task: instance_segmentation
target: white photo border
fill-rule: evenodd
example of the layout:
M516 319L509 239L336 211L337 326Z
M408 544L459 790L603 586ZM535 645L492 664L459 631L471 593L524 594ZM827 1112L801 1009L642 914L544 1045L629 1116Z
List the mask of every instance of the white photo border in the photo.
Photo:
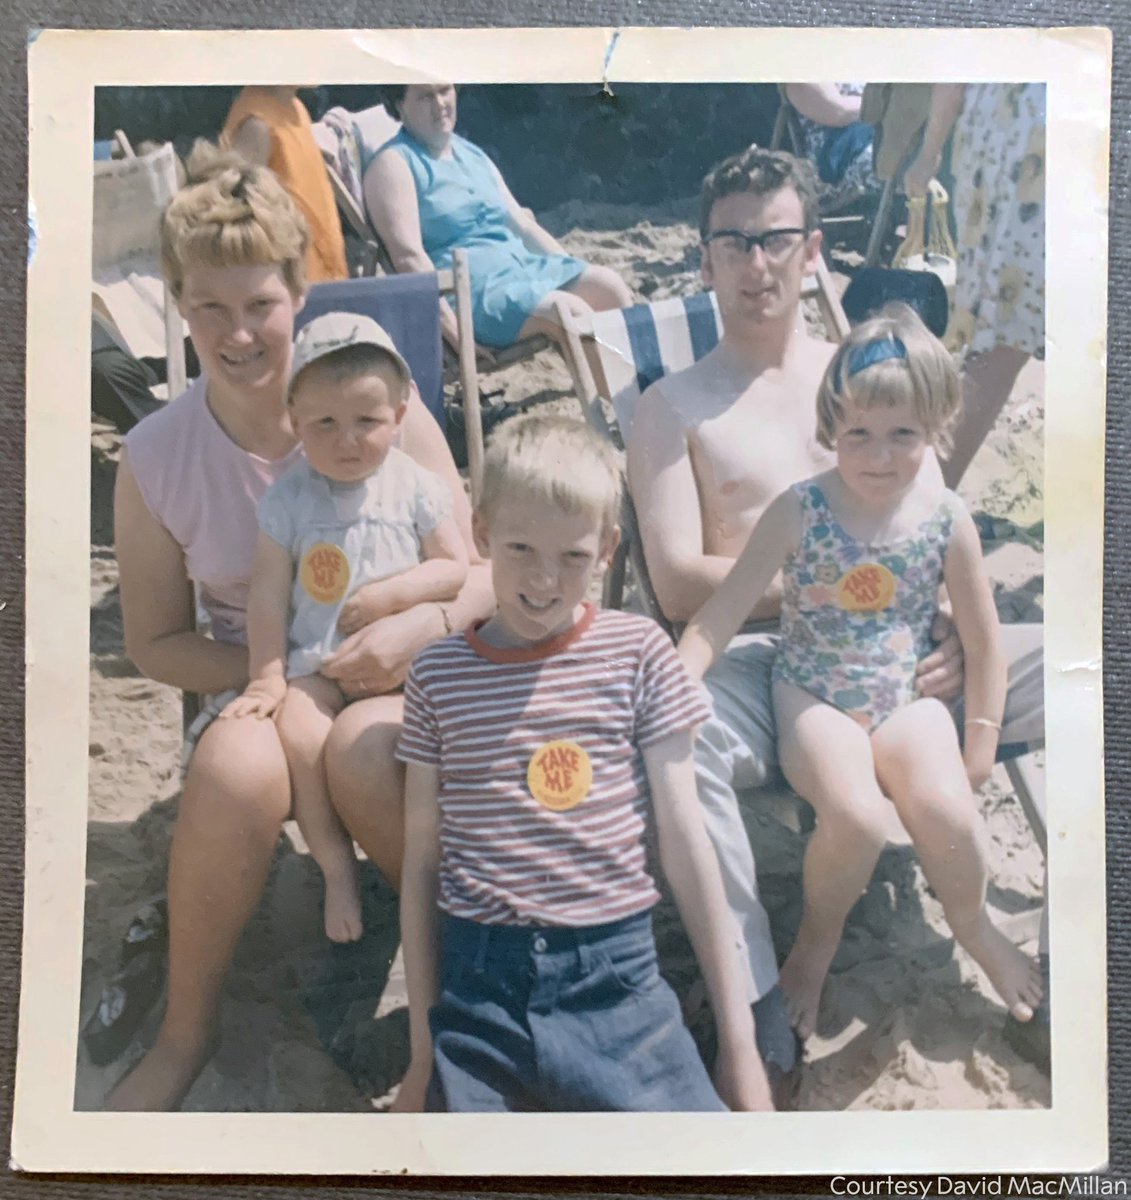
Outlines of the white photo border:
M620 29L569 28L334 31L45 31L29 47L29 189L39 216L39 248L28 278L27 429L27 832L23 956L12 1165L29 1171L259 1174L634 1175L823 1174L1089 1170L1107 1160L1106 991L1101 651L1110 35L1103 29ZM89 301L85 285L91 240L91 152L94 88L107 85L237 84L317 77L322 84L455 80L472 83L520 82L758 82L824 80L831 61L845 77L892 80L1033 81L1047 83L1046 522L1045 650L1048 745L1050 940L1055 1011L1074 1015L1054 1025L1050 1109L964 1112L615 1115L122 1114L74 1112L86 846L89 663Z

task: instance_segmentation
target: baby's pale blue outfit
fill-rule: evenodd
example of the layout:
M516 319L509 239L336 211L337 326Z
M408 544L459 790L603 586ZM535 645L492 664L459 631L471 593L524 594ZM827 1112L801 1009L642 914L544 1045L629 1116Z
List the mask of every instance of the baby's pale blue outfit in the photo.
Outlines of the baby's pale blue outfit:
M316 673L343 640L336 627L343 602L360 587L402 572L422 562L422 540L452 513L450 489L437 475L421 467L404 453L393 447L379 470L357 484L332 481L301 461L267 490L258 506L259 527L289 552L295 565L286 675L290 679Z
M932 649L931 627L938 610L938 598L947 548L961 502L953 492L944 493L936 508L913 532L884 544L868 544L853 537L838 523L818 482L809 480L793 486L803 514L800 546L784 563L780 643L773 670L774 680L792 683L847 713L870 731L914 699L917 663Z
M513 345L527 319L546 295L581 276L587 265L574 257L530 252L512 227L491 161L482 150L458 135L451 135L451 157L434 158L424 146L403 129L386 146L399 152L411 170L417 190L423 246L437 269L451 269L453 249L467 250L472 298L474 335L481 344L499 347Z

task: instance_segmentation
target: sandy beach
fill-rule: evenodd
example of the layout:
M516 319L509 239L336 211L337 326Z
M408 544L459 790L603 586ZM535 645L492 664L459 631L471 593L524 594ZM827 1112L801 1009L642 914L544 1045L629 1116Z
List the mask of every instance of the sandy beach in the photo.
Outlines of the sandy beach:
M332 949L321 934L320 879L293 824L287 824L263 901L241 941L223 998L219 1047L184 1103L189 1111L368 1111L387 1108L407 1063L407 1012L398 949L396 896L367 863L364 870L366 936L357 945ZM1049 1079L1016 1055L1001 1036L1005 1013L978 968L956 948L909 845L895 844L886 849L869 889L852 912L825 996L819 1033L809 1043L797 1107L808 1111L1043 1107L1050 1102ZM180 789L181 694L140 676L124 654L112 530L112 490L120 439L115 430L95 423L92 432L89 817L83 979L83 1023L118 960L120 942L137 908L163 893L168 847ZM1042 364L1032 362L960 490L972 511L998 519L986 559L1003 622L1042 621L1042 558L1044 377ZM642 300L696 290L698 273L693 200L656 209L572 202L539 217L572 253L618 269ZM1043 857L999 767L981 797L992 849L991 912L1013 941L1035 954L1043 883ZM760 877L780 956L785 956L800 918L803 835L795 829L798 810L787 798L762 796L748 810ZM572 404L568 372L556 351L545 351L532 360L482 379L482 389L497 400ZM95 1067L80 1046L76 1072L75 1107L93 1109L154 1033L160 1002L126 1051L108 1067ZM671 904L662 905L657 927L665 970L682 997L692 994L697 972ZM700 1008L691 1014L693 1030L709 1054L711 1020Z

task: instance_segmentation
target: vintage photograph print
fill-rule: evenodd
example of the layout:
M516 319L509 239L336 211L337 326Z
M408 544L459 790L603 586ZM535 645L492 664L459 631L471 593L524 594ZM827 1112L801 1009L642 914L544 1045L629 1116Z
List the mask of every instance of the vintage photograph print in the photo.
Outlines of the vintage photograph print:
M30 50L30 197L37 220L28 287L28 830L24 960L13 1162L27 1171L659 1175L1090 1170L1107 1158L1100 642L1110 38L1106 31L568 30L41 34ZM834 57L849 83L801 68Z

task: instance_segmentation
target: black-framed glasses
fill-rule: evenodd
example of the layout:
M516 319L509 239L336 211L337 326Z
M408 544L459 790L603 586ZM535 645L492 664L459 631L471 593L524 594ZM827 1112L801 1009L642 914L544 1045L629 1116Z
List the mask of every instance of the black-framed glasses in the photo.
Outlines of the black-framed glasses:
M759 247L769 260L779 260L788 256L808 233L804 228L775 228L756 235L735 229L725 229L713 231L704 238L704 243L716 245L722 253L735 258L748 256L755 246Z

